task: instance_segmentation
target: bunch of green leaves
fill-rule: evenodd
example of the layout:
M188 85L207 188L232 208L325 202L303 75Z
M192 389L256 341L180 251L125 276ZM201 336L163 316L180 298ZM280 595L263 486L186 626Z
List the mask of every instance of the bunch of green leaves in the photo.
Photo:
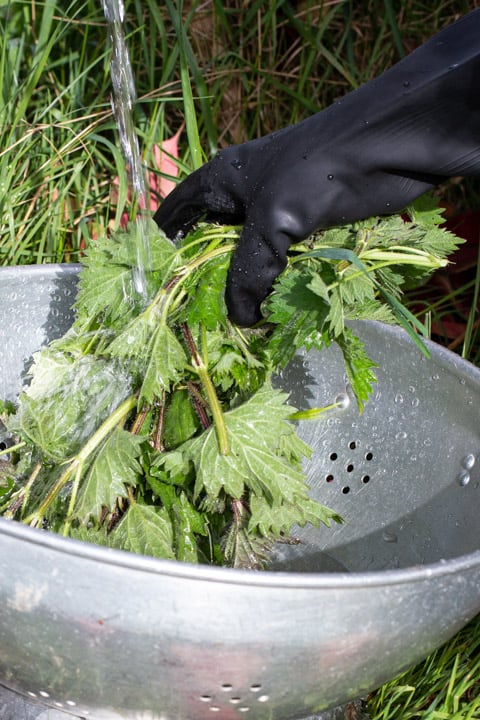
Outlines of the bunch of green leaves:
M44 526L71 536L158 557L260 568L274 542L289 540L293 525L341 520L335 513L309 497L301 462L311 451L297 436L294 420L304 417L304 410L290 407L287 394L273 386L272 377L301 347L321 349L334 341L341 347L351 388L361 412L375 381L374 364L348 325L348 319L365 318L393 321L397 317L420 342L399 299L401 284L444 263L457 240L438 226L440 216L430 209L416 207L408 222L401 218L376 219L324 232L293 249L288 267L265 304L265 321L246 331L231 324L226 315L224 290L229 262L238 234L236 229L201 226L177 249L151 221L139 221L128 230L93 243L81 270L75 321L70 331L34 356L29 385L22 391L17 412L6 421L24 447L13 484L3 501L3 514L36 526ZM138 246L148 237L148 264L138 267Z

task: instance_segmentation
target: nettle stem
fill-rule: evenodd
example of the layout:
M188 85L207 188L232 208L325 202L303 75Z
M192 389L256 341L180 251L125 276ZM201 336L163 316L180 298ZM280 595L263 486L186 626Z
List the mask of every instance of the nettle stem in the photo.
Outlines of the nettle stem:
M22 441L14 445L8 446L1 450L0 451L0 457L3 456L7 455L21 449L26 446L26 442Z
M28 501L31 489L39 474L42 467L42 463L38 462L31 473L26 484L14 497L15 498L8 508L8 510L4 513L4 517L8 519L13 519L20 508L22 508L22 512Z
M117 408L102 424L90 438L77 455L70 460L66 469L49 492L37 510L25 519L24 523L38 525L42 520L45 513L63 488L74 474L75 478L75 484L73 494L76 496L82 472L86 461L90 456L117 425L124 422L127 415L136 407L138 399L136 395L131 395L124 401ZM73 511L73 505L68 512Z
M193 367L198 376L206 396L208 405L212 414L218 441L219 451L221 455L230 455L230 444L224 416L215 388L208 372L207 366L198 350L190 330L186 323L182 323L182 331L191 355Z

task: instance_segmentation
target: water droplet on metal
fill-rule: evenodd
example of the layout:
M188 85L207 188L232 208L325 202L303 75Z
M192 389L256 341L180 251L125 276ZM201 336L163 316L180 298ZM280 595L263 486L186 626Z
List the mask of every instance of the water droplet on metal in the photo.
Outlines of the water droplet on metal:
M388 531L384 531L382 534L382 538L385 542L390 543L397 543L398 541L398 537L395 533Z
M394 401L395 403L399 404L403 404L404 400L403 395L400 393L399 393L395 396Z
M462 471L457 477L457 481L459 485L463 487L467 485L470 481L470 473L466 470Z
M350 403L350 399L348 395L345 393L340 393L335 399L335 403L340 409L344 409L348 408Z
M461 462L462 466L465 470L471 470L475 464L475 456L472 454L468 454L463 458L462 463Z
M334 175L332 174L328 174L327 177L328 180L331 181L334 179Z
M405 431L401 431L397 433L395 437L396 440L403 440L407 438L408 436L408 435Z

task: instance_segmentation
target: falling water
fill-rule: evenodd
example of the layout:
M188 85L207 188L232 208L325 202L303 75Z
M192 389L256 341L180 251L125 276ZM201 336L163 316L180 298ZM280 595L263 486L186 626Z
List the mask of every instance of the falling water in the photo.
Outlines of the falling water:
M124 31L124 9L123 0L102 0L104 12L108 25L112 51L111 65L112 93L112 106L127 167L132 201L139 210L147 208L147 194L145 174L141 159L138 137L135 130L133 112L136 96L135 84ZM146 295L146 282L145 273L150 265L150 254L145 222L140 214L136 220L138 232L135 234L137 239L135 250L137 258L136 268L134 272L134 284L137 292Z

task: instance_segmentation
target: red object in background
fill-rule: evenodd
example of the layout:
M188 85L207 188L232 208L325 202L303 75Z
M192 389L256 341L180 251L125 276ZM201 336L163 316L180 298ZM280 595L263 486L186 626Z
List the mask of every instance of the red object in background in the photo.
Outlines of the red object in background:
M463 272L468 269L476 268L480 235L480 210L463 212L447 220L445 227L456 235L468 241L464 244L452 255L451 260L456 265L451 269L455 273L455 268Z
M183 128L180 128L178 132L173 136L165 140L160 145L154 145L152 149L152 156L154 165L154 169L147 173L146 181L147 185L147 208L141 207L154 213L158 208L160 200L166 197L176 185L175 179L178 175L179 171L178 164L174 161L178 159L178 140ZM119 180L118 176L113 179L112 196L112 204L115 205L118 200L118 189ZM122 215L120 223L122 227L126 227L129 219L128 212L125 211ZM131 194L129 189L128 197L130 200Z

